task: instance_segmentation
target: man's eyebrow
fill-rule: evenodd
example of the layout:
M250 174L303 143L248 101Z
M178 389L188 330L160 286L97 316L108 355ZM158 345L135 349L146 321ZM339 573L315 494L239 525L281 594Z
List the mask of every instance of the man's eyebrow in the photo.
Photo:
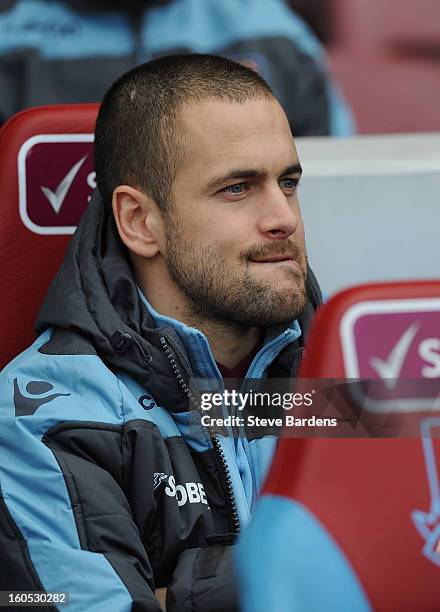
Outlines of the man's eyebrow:
M267 172L263 170L259 169L236 169L229 172L222 176L216 177L209 181L208 188L213 188L222 185L230 180L242 178L261 178L267 176Z
M293 164L285 168L284 172L282 172L280 176L283 176L293 174L297 174L301 175L302 173L302 167L300 163L299 162L294 164Z
M213 178L207 185L208 188L215 188L231 180L245 178L263 178L267 176L267 171L260 169L246 169L235 169L221 176ZM293 174L297 174L301 175L302 171L302 166L298 163L287 166L279 176L283 176Z

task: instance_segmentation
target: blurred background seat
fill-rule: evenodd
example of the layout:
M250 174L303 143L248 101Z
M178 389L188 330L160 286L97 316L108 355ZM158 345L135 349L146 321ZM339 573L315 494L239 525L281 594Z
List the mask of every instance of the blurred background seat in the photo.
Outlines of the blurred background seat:
M440 51L438 62L417 55L401 56L370 54L351 52L339 48L329 51L329 62L332 73L352 106L356 119L356 124L360 134L371 134L419 132L436 131L440 130L440 106L437 102L440 98Z
M327 35L327 51L332 72L353 109L359 133L379 133L433 131L440 131L440 106L438 102L440 91L440 3L435 0L395 0L391 1L375 0L327 0L326 11L328 20Z
M326 14L329 20L328 29L328 37L334 46L379 53L395 51L405 44L413 43L440 45L440 6L437 0L368 0L326 0Z

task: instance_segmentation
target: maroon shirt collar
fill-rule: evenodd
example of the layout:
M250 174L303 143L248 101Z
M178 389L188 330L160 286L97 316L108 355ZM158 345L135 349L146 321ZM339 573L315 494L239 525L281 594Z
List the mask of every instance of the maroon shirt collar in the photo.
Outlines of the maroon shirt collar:
M221 374L224 379L228 378L235 379L244 379L251 363L256 355L259 351L261 347L258 343L257 346L235 366L231 369L225 366L218 362L216 363Z

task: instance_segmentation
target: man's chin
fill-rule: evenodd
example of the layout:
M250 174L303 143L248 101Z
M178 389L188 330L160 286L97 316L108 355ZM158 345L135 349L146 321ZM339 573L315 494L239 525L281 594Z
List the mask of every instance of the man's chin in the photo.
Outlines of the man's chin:
M285 324L286 326L299 317L305 311L305 306L302 306L288 312L284 312L272 313L266 317L262 317L254 323L254 326L263 327L268 327L276 325L280 325Z
M288 299L286 295L283 299L273 299L263 304L260 300L255 300L250 304L251 308L246 312L236 313L235 320L241 324L246 326L261 327L266 327L283 324L289 324L300 316L304 311L306 307L306 299L305 292L296 292L293 296L290 292Z

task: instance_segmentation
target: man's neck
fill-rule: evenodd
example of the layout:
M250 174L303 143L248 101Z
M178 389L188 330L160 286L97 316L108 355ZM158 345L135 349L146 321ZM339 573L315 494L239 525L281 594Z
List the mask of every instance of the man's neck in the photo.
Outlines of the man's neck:
M210 347L216 361L229 369L232 369L254 350L257 345L261 343L261 328L242 326L232 323L218 323L210 321L192 321L187 323L202 331L208 339Z
M247 326L233 322L215 321L194 313L190 304L179 295L175 295L170 300L170 293L166 291L150 293L145 283L140 283L142 291L153 308L162 315L170 317L199 330L207 337L211 350L216 361L228 368L232 369L254 349L261 341L262 336L260 328Z

